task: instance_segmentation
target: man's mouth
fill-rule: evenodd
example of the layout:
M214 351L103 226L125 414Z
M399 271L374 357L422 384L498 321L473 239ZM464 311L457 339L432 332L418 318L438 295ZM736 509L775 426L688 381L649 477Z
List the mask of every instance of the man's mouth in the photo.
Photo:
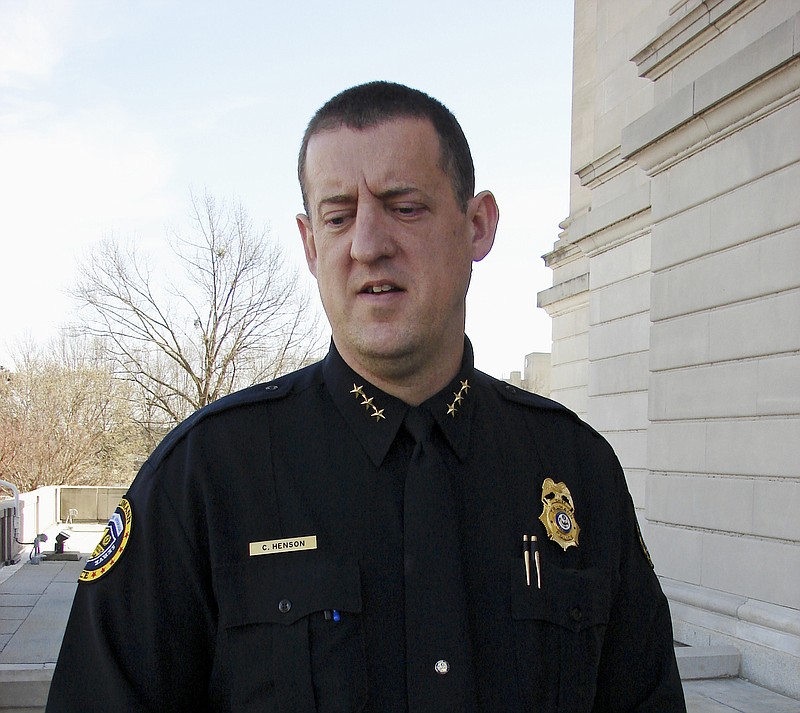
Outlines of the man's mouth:
M399 288L389 284L384 284L382 285L372 285L365 288L362 292L368 294L378 294L388 292L393 292L400 291Z

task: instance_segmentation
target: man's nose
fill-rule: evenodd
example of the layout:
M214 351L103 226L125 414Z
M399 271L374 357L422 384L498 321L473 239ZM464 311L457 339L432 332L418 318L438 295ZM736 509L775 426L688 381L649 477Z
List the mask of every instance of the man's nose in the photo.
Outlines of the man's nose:
M395 253L396 245L391 232L391 221L382 204L378 202L360 202L357 208L355 223L353 229L350 253L352 260L363 263L372 263L381 259L393 256Z

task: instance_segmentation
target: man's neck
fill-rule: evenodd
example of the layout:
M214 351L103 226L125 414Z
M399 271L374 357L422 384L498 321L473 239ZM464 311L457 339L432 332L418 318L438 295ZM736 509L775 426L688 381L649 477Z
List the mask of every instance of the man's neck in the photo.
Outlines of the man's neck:
M413 358L405 359L361 359L355 355L344 352L336 345L340 355L348 366L375 386L389 394L412 406L417 406L438 392L454 379L461 368L464 348L462 339L459 350L450 350L450 354L442 354L441 358L432 363L418 364Z

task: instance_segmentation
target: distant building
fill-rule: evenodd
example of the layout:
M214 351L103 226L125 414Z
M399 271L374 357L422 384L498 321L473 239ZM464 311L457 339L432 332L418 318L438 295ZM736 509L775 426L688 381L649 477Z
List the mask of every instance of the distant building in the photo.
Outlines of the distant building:
M505 381L521 389L547 397L550 393L551 354L547 352L532 352L525 356L524 372L512 371Z
M539 294L539 304L553 317L552 397L573 408L607 436L622 460L645 536L672 607L676 639L687 644L733 644L741 651L741 675L772 689L800 698L800 315L800 4L783 0L575 0L571 201L561 234L545 261L553 269L553 286Z

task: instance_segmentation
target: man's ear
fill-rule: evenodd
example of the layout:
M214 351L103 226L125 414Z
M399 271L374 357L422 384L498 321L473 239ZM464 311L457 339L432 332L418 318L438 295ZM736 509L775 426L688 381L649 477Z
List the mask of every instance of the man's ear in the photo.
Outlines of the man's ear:
M499 218L499 210L493 194L489 191L484 191L471 198L467 207L467 215L472 231L472 259L476 262L482 260L490 251L493 245Z
M303 245L307 263L310 271L316 279L317 254L314 236L310 218L304 214L297 214L296 219Z

